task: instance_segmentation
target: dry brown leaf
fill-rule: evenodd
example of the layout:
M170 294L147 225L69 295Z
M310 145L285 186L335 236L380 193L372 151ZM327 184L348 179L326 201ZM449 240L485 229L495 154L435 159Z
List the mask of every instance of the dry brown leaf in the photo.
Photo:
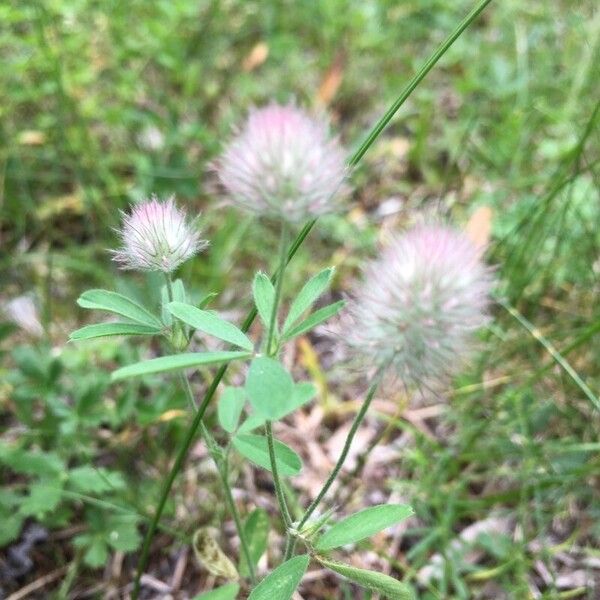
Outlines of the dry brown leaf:
M258 42L251 50L244 60L243 59L242 67L244 71L249 72L257 68L263 64L268 57L269 51L268 45L264 42Z
M410 149L411 144L409 139L404 137L395 137L390 140L389 145L389 149L393 157L397 159L402 159L406 157Z
M474 211L465 228L465 232L467 235L479 249L483 250L488 244L490 239L493 213L492 209L487 206L480 206Z
M237 570L232 562L224 553L214 538L209 528L204 527L199 529L194 533L192 541L192 548L199 563L210 573L218 577L222 577L228 580L238 580L239 576Z
M326 72L322 80L318 90L316 99L318 104L325 106L329 105L335 96L343 80L344 64L344 59L342 54L338 54L335 58L332 64Z
M180 409L170 409L160 415L157 420L159 422L167 422L179 417L183 417L189 414L185 411Z
M27 130L21 132L18 137L19 144L32 146L44 144L46 140L46 136L42 131L32 130Z
M84 210L84 204L81 190L77 190L75 193L63 195L58 197L50 198L43 202L36 211L36 216L41 220L45 220L65 213L82 214Z

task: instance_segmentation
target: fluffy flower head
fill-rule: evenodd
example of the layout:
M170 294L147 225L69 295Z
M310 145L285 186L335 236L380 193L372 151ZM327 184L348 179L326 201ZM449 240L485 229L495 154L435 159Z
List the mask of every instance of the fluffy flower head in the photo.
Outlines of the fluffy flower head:
M377 366L387 364L405 382L436 382L456 371L472 349L472 333L487 322L486 308L493 279L490 269L482 263L479 249L461 232L445 226L433 225L421 225L394 239L378 259L366 266L363 283L355 289L351 306L352 328L348 335L349 340L370 363Z
M113 253L113 258L122 268L145 271L161 271L167 273L174 271L178 266L206 247L209 242L201 239L195 223L188 220L186 213L175 205L173 197L165 201L160 201L154 197L148 201L135 205L129 214L123 214L123 223L120 232L122 247Z
M343 184L346 174L345 155L337 139L329 137L327 123L312 117L292 104L284 106L272 104L264 108L252 111L243 128L229 144L217 165L218 176L233 202L249 211L294 222L301 221L334 211L338 200L344 192Z

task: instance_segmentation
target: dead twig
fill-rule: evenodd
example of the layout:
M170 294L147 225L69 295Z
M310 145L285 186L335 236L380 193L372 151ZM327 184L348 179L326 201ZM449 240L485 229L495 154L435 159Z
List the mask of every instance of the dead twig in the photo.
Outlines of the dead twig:
M30 583L8 597L7 600L21 600L36 591L43 588L43 587L59 578L67 571L68 566L63 566L49 573Z

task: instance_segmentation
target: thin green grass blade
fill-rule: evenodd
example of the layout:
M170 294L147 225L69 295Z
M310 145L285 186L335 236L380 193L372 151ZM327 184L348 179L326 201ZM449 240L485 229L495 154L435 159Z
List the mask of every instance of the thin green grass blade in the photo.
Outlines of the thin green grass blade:
M533 338L541 344L554 360L569 376L584 394L599 411L600 409L600 401L598 398L564 357L540 331L516 309L501 299L497 299L498 304L504 308L522 327L528 331Z

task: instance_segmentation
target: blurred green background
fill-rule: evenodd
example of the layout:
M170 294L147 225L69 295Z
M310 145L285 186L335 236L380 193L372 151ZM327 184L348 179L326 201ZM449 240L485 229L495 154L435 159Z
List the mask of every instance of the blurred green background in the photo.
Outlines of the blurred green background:
M107 249L115 246L120 209L151 194L174 195L191 213L201 211L211 251L181 269L194 294L219 292L216 307L240 317L250 303L249 282L255 269L270 270L277 237L268 225L224 206L210 165L249 108L275 100L327 111L348 150L355 148L414 73L473 5L463 0L171 1L47 0L0 4L0 303L3 307L0 378L0 542L10 549L34 521L50 532L50 551L19 576L0 569L0 584L7 593L56 568L65 569L53 593L66 598L107 579L96 567L139 546L138 528L153 506L158 484L185 427L185 401L169 382L156 378L151 389L138 383L117 389L107 386L110 369L149 352L147 346L111 341L66 345L67 334L89 317L76 308L75 298L90 286L125 290L152 305L154 279L116 272ZM498 267L499 291L514 314L498 306L478 359L445 396L440 417L421 428L409 419L380 418L390 441L408 436L408 444L396 451L384 487L413 503L418 516L396 556L376 547L379 558L418 587L423 598L597 598L600 573L598 396L600 235L600 12L594 0L545 2L493 1L415 92L353 175L354 191L346 214L324 218L299 254L289 283L291 289L321 264L339 265L335 294L343 292L384 234L428 215L484 230L490 222L489 260ZM171 506L172 526L185 541L199 521L219 523L220 515L204 515L213 492L189 496L189 484L178 487ZM25 294L34 301L43 331L16 326L9 302ZM455 544L466 528L493 515L507 524L501 533L476 536L466 547ZM329 384L334 403L361 392L340 377ZM440 554L443 568L425 583L419 572ZM325 440L338 423L335 410L317 437ZM306 598L343 598L349 587L328 595L310 591ZM317 362L308 375L316 378L324 367ZM195 486L207 483L188 473Z

